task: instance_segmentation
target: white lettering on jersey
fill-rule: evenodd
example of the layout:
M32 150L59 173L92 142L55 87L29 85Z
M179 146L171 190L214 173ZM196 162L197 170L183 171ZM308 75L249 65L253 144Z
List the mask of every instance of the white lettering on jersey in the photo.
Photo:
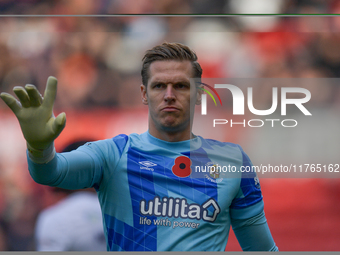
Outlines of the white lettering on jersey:
M147 201L143 198L140 202L140 213L144 216L156 216L180 218L186 219L186 218L199 220L203 219L205 221L214 222L217 216L221 211L219 206L215 199L211 198L204 202L202 205L195 203L188 204L187 200L185 198L181 198L163 197L161 200L159 196L155 196L154 199ZM209 213L209 206L212 209Z

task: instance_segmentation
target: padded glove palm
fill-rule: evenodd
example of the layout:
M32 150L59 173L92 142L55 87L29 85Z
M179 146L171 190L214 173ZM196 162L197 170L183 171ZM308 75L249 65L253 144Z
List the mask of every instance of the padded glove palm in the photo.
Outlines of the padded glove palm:
M66 121L66 117L65 113L61 113L55 118L52 112L57 90L57 79L51 76L50 76L47 81L45 92L43 98L34 85L26 85L25 88L17 86L12 89L20 101L17 100L11 95L7 93L1 93L0 96L18 118L24 137L27 142L29 150L43 151L50 147L54 141L64 128Z

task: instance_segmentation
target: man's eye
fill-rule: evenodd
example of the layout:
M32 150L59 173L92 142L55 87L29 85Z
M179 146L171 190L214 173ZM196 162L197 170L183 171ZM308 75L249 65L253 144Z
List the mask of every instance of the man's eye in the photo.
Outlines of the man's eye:
M177 88L182 89L186 88L188 87L184 84L177 84Z
M153 87L156 88L162 88L163 86L163 84L157 84Z

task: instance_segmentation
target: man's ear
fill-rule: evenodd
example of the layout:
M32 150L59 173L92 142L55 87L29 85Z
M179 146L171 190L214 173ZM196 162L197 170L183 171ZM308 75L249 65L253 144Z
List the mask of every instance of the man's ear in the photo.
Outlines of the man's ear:
M141 87L141 92L142 102L143 104L148 105L147 95L146 86L142 84L141 83L140 89Z
M197 90L196 93L196 105L200 105L201 103L202 95L204 91L200 88L203 88L203 85L199 85L201 86L197 86L196 89Z

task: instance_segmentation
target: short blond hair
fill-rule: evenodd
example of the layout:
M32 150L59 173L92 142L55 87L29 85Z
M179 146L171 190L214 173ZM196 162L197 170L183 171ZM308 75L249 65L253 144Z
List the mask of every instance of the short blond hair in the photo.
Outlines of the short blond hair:
M200 65L197 61L197 57L196 53L187 46L183 44L179 43L171 43L165 42L160 45L158 45L149 50L147 50L142 60L143 63L141 72L142 80L143 85L147 86L148 81L149 77L149 68L151 63L155 61L161 61L174 60L183 61L187 60L191 62L193 67L193 78L201 78L202 74L202 69Z

